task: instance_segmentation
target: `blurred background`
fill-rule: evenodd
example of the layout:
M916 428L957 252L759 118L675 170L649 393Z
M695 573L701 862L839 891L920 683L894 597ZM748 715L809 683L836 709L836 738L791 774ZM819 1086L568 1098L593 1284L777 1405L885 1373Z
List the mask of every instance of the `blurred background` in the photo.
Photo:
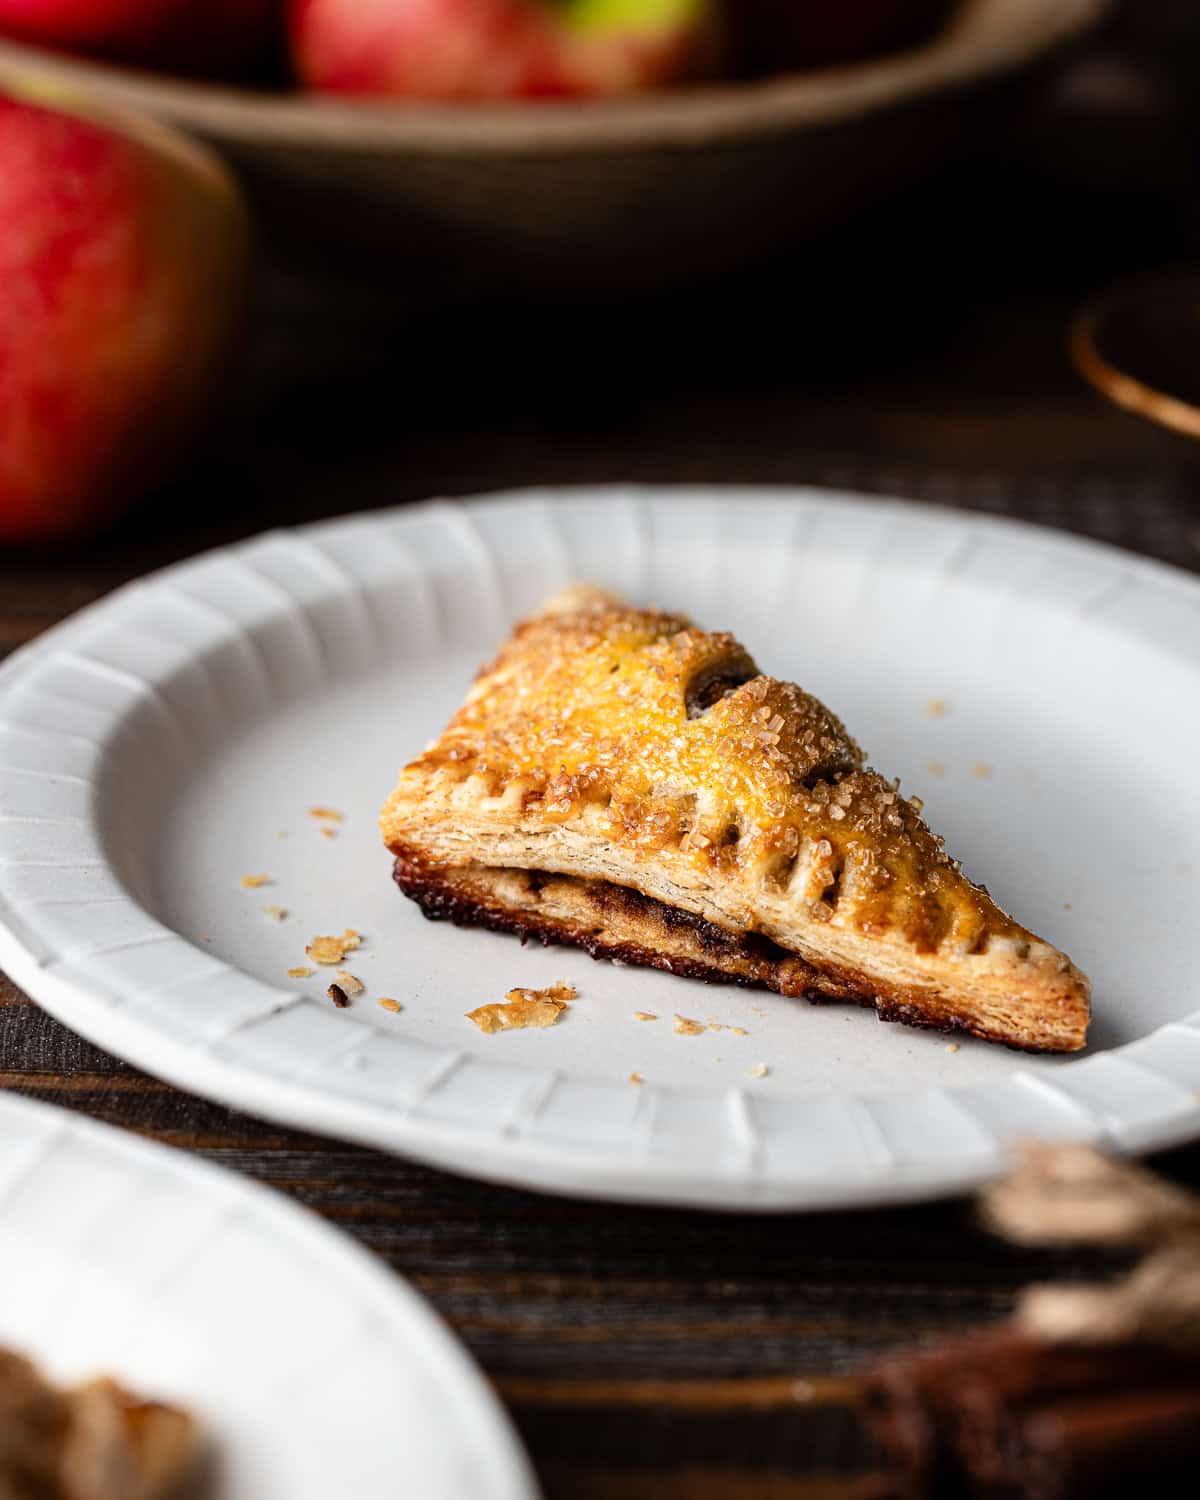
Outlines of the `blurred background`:
M281 14L266 0L0 0L0 656L118 584L174 559L271 527L426 498L523 486L622 481L825 485L1021 517L1200 569L1200 443L1185 430L1200 395L1200 6L1178 0L734 0L735 38L694 25L704 0L637 0L664 22L668 40L621 98L568 98L563 78L526 77L515 102L485 69L489 100L421 99L447 78L372 72L383 48L326 70L319 35L287 57ZM645 1471L630 1496L663 1496L660 1468L713 1465L712 1485L669 1492L727 1497L729 1454L764 1472L804 1459L834 1470L855 1439L846 1407L817 1405L805 1416L720 1392L691 1408L664 1383L696 1368L717 1381L847 1367L886 1338L995 1317L1041 1264L985 1241L957 1208L758 1224L539 1199L260 1126L138 1076L21 1003L8 985L8 1080L214 1157L295 1192L409 1273L459 1331L510 1404L552 1495L609 1496L617 1486L580 1480L588 1466ZM1144 386L1174 397L1154 421L1108 399L1096 381L1129 403ZM588 1362L604 1378L572 1407L558 1387ZM554 0L608 20L627 16L635 0ZM359 0L293 0L292 25L349 7ZM45 125L45 109L99 115L100 126ZM217 152L197 155L144 122L163 121ZM166 10L186 24L146 34L144 17ZM223 57L224 23L255 21ZM801 1323L806 1298L829 1318ZM134 154L110 153L111 130Z
M1067 329L1089 296L1126 276L1197 257L1200 8L1170 0L1079 6L996 0L982 10L1022 31L1031 16L1072 21L1030 54L941 77L962 10L918 4L883 26L879 55L739 84L684 85L623 100L408 106L324 96L322 120L297 115L316 97L286 95L274 52L243 90L79 63L4 42L0 83L152 110L213 140L246 182L258 246L256 271L236 349L199 435L140 501L86 536L12 554L3 572L18 639L61 612L65 579L76 604L155 563L268 526L444 493L622 479L826 484L1000 511L1086 532L1191 566L1200 561L1195 442L1110 405L1071 367ZM861 100L838 120L846 87Z

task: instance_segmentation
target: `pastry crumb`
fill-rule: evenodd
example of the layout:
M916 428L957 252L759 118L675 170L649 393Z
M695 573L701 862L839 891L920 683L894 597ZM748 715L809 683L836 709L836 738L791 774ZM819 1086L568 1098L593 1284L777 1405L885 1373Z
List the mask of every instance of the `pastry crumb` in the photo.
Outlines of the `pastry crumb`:
M1073 909L1072 903L1066 902L1063 905L1063 911L1072 911Z
M748 1034L747 1030L740 1026L736 1025L729 1028L735 1036L741 1037L745 1038Z
M938 697L928 699L926 706L926 713L933 718L942 718L947 716L950 710L950 705L947 699Z
M510 1002L541 998L567 1003L578 999L576 987L564 980L560 979L541 989L534 989L522 987L513 988L506 992L506 1000Z
M240 884L243 889L256 889L271 883L271 876L264 873L259 874L243 874L240 879Z
M956 1042L947 1043L945 1049L949 1054L957 1053L960 1049L960 1044Z
M495 1003L479 1007L465 1015L484 1033L489 1034L512 1029L545 1028L555 1024L566 1005L561 1002L545 1000L532 1002L518 1001L505 1004Z
M633 1018L638 1021L644 1022L649 1021L654 1021L658 1019L657 1014L639 1010L633 1013Z
M273 905L267 905L262 908L263 913L277 922L282 922L287 918L287 909L279 905L271 904Z
M341 986L336 983L331 983L327 989L327 995L337 1008L345 1008L349 1006L350 1002L349 998Z
M562 981L542 989L516 987L507 991L505 1002L483 1005L465 1016L487 1034L510 1029L545 1028L554 1025L568 1005L578 995L574 987Z
M402 1009L402 1004L393 998L384 996L380 998L377 1002L380 1008L391 1013L399 1013Z
M930 760L925 762L925 768L928 773L935 777L941 777L945 775L946 769L944 763L936 760Z
M342 812L331 807L321 806L314 806L309 809L309 816L319 819L324 819L339 822L343 821L344 816Z
M287 973L289 978L304 978L311 977L315 971L309 967L303 966L297 966L288 969Z
M346 929L341 937L331 936L315 936L306 948L306 954L317 963L323 965L333 965L341 963L348 952L353 951L360 946L360 935L352 929Z
M288 831L278 831L275 836L277 840L283 840L288 838Z
M513 987L505 993L505 1002L516 1003L539 1000L549 1000L566 1004L578 998L576 987L563 980L557 980L545 988Z
M645 1080L638 1072L632 1071L629 1076L629 1083L640 1086L644 1084Z
M342 969L338 969L335 974L339 985L348 996L354 997L362 993L366 987L362 981L352 974Z
M703 1024L695 1020L680 1015L676 1013L674 1017L673 1032L678 1035L693 1036L703 1034L705 1028Z
M766 1077L770 1071L767 1065L763 1062L758 1062L747 1070L748 1076L758 1079Z
M972 773L976 778L985 780L991 778L993 774L993 768L988 764L981 761L976 761L972 767Z
M337 837L337 830L329 825L322 825L319 829L319 833L325 838L330 839Z

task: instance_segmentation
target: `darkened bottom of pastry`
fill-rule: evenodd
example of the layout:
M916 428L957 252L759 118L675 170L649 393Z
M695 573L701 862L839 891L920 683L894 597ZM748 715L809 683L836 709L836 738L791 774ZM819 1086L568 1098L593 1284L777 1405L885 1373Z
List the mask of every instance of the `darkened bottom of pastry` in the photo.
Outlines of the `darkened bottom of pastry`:
M514 934L522 939L582 947L594 958L660 969L682 977L762 988L815 1003L842 1001L873 1007L881 1019L944 1032L964 1031L1014 1047L1009 1038L991 1033L974 1019L919 993L878 994L865 976L812 965L758 933L736 933L623 886L538 871L478 866L446 867L431 864L408 850L395 851L394 879L404 894L418 904L427 918Z

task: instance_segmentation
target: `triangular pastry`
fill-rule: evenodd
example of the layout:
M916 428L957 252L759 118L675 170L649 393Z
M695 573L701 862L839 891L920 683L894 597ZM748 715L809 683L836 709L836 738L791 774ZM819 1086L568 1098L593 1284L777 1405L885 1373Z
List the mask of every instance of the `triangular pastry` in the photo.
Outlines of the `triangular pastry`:
M884 1019L954 1030L1032 1050L1071 1051L1084 1046L1089 1018L1089 981L1063 954L1013 921L965 875L920 818L921 803L864 765L864 755L835 716L801 688L763 675L732 635L701 632L682 616L633 608L597 589L573 588L518 626L493 663L482 670L445 732L405 769L380 818L400 887L430 916L582 946L591 953L699 978L763 985L789 996L870 1002Z
M140 1399L110 1379L100 1378L67 1390L50 1384L27 1358L0 1348L0 1496L5 1500L165 1500L191 1472L196 1454L196 1429L191 1415L177 1408Z

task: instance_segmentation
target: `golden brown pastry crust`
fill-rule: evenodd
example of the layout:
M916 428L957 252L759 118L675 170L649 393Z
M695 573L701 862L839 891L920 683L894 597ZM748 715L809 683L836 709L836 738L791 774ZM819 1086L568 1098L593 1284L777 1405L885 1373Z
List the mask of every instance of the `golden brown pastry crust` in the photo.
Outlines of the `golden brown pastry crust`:
M113 1380L100 1378L70 1390L61 1390L47 1382L28 1359L0 1348L0 1495L17 1500L164 1500L191 1467L196 1442L193 1418L177 1408L138 1399Z
M28 1496L53 1495L58 1480L61 1454L69 1431L70 1411L66 1396L46 1383L28 1360L0 1348L0 1495L12 1495L21 1500Z
M518 628L492 664L483 670L445 732L404 770L380 820L402 887L430 910L453 894L456 920L486 921L624 956L679 972L717 974L778 989L874 1002L883 1014L934 1026L953 1026L1024 1048L1067 1051L1083 1046L1089 1014L1088 981L1063 955L1016 923L964 876L920 818L920 805L870 769L838 719L801 688L763 676L732 636L700 632L681 616L632 609L600 591L580 589L560 598ZM516 871L571 877L581 888L555 887L556 910L541 893L500 879ZM699 953L682 917L668 938L664 907L729 938ZM603 894L607 886L649 898L636 920L624 898ZM766 962L761 943L784 955Z

